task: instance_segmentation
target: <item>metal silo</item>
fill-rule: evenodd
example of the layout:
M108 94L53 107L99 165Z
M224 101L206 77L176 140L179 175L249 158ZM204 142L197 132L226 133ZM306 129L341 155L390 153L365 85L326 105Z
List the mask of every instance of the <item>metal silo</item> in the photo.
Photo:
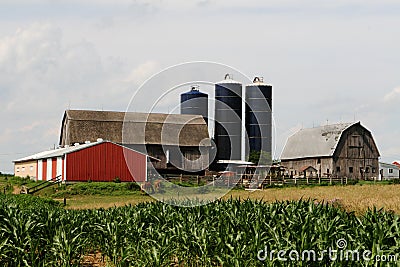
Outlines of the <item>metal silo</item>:
M217 160L241 160L242 126L242 83L235 81L227 74L223 81L216 83L215 88L215 141L217 148Z
M246 151L246 156L248 156L250 152L255 151L259 152L264 151L272 154L272 86L264 83L262 77L256 77L251 84L246 86L246 95L245 126L249 140L249 150Z
M208 125L208 95L199 91L199 87L197 86L192 86L190 91L185 93L181 94L181 104L180 108L181 110L181 114L200 115L204 116L203 117Z

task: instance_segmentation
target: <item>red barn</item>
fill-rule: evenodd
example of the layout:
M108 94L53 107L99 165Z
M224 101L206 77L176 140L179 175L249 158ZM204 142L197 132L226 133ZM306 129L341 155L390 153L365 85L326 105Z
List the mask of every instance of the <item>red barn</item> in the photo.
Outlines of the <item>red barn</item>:
M123 182L142 182L147 181L147 166L149 157L146 155L131 149L115 143L107 141L101 141L93 143L89 143L56 149L39 153L19 160L14 161L16 168L26 162L36 161L36 180L49 180L61 176L63 181L112 181L118 178Z

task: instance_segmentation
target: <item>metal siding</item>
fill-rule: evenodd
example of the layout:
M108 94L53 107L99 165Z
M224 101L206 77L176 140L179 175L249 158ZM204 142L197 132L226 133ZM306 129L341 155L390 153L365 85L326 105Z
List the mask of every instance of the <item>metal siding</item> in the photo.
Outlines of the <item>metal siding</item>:
M136 181L141 182L146 180L146 174L147 170L146 165L147 156L122 147L116 144L111 143L103 143L68 154L68 161L66 165L66 172L69 181L112 181L118 176L122 182Z
M38 160L37 173L37 180L39 181L43 179L42 176L43 178L43 162L42 160Z
M51 179L57 176L57 158L52 158L52 172Z
M42 161L42 180L46 180L47 176L47 161L46 159Z
M49 158L47 160L47 171L46 180L50 180L52 177L51 178L52 174L52 160L53 159Z

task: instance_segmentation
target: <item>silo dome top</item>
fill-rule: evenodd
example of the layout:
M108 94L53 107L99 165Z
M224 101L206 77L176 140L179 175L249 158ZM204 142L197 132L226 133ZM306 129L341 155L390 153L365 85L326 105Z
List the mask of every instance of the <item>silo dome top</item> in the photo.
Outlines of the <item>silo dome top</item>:
M241 84L241 83L232 79L231 74L226 74L224 78L225 79L219 82L216 83L218 84Z
M264 81L263 77L256 76L253 80L253 83L246 85L249 86L266 86L269 84L264 83Z
M196 86L191 86L191 90L187 92L183 93L183 95L203 95L207 96L207 94L206 93L200 92L199 87L198 85L194 85Z

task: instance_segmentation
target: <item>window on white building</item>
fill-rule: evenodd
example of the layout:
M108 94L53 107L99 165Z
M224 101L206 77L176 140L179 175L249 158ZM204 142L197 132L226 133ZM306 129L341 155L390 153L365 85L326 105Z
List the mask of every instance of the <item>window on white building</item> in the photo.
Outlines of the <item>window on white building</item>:
M393 169L390 168L389 171L390 175L391 174L393 173Z

